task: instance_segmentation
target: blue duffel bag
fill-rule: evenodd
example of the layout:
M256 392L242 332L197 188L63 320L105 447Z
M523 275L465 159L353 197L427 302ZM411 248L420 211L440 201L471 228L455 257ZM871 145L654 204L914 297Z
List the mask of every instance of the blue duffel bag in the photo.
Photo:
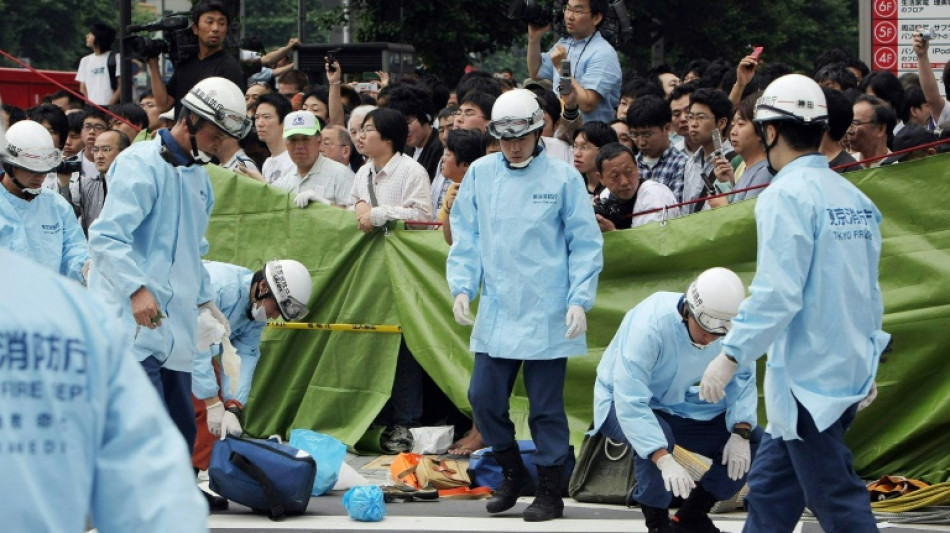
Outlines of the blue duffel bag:
M306 452L272 440L246 439L229 436L223 440L215 442L208 470L211 490L230 500L267 515L273 520L278 520L287 515L303 514L306 510L310 499L317 468L314 458Z

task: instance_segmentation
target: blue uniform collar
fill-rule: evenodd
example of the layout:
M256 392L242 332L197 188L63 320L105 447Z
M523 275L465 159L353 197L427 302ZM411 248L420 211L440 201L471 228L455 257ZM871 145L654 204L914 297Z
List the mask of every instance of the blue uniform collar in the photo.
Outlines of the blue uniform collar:
M827 158L818 152L813 152L802 155L796 158L783 167L773 178L773 182L779 179L788 173L798 168L806 167L823 168L829 168Z
M158 133L161 139L162 143L168 150L173 159L173 164L177 166L188 166L195 162L179 145L171 134L169 130L165 129L160 129Z

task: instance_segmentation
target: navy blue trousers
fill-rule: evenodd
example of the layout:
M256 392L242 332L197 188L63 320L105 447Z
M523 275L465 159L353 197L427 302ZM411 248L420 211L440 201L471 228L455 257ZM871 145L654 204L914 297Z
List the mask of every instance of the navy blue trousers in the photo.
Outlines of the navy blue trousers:
M189 455L193 452L196 438L197 428L195 420L195 410L192 401L192 377L190 372L180 372L167 369L154 357L150 357L140 362L151 382L158 392L159 396L163 401L172 420L178 428L186 442Z
M564 464L570 452L568 423L564 407L563 391L567 362L566 358L547 360L522 360L494 358L485 353L476 353L473 372L468 393L468 398L473 408L474 419L485 443L498 453L516 445L515 429L509 415L510 398L519 369L523 368L523 378L529 401L529 428L537 450L531 461L538 466L558 466Z
M732 432L726 427L725 413L707 421L690 419L655 410L653 410L669 444L667 452L673 453L673 445L677 444L691 452L700 454L713 460L711 467L701 479L700 483L705 490L720 500L729 499L741 489L745 482L745 477L735 481L729 478L726 466L722 465L722 452ZM635 456L634 463L637 482L632 498L641 504L659 508L668 508L672 499L672 494L666 490L660 470L652 460ZM615 441L622 441L630 445L619 424L613 405L600 430L606 436ZM764 432L758 427L753 430L750 446L753 460L755 459L758 446L763 437Z
M870 508L870 499L865 486L854 471L852 454L844 443L844 434L855 417L856 405L847 410L837 421L824 431L819 432L809 412L799 402L797 430L800 440L775 439L766 433L749 475L750 492L745 499L748 514L743 533L781 533L794 531L806 506L813 512L825 533L870 533L879 531Z

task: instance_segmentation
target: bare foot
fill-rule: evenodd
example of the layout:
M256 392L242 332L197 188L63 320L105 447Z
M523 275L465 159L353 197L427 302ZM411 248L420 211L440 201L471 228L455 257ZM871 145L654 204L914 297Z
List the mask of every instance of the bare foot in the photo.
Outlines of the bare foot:
M456 442L448 449L448 453L455 455L459 455L466 456L477 450L485 447L485 444L478 429L473 425L472 429Z

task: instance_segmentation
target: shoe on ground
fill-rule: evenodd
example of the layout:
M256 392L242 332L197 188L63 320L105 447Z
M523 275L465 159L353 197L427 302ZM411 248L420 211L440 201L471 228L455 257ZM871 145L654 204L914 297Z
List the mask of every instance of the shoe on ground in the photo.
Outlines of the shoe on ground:
M223 511L227 510L229 507L229 501L225 498L221 496L202 489L199 489L205 497L209 507L210 512Z
M437 489L433 487L426 487L419 489L403 485L397 485L395 486L384 486L380 487L383 493L385 503L391 503L397 501L404 501L408 502L417 501L437 501L440 497Z
M413 441L412 435L408 428L396 425L383 432L380 443L381 447L387 452L392 453L408 452L412 449Z

